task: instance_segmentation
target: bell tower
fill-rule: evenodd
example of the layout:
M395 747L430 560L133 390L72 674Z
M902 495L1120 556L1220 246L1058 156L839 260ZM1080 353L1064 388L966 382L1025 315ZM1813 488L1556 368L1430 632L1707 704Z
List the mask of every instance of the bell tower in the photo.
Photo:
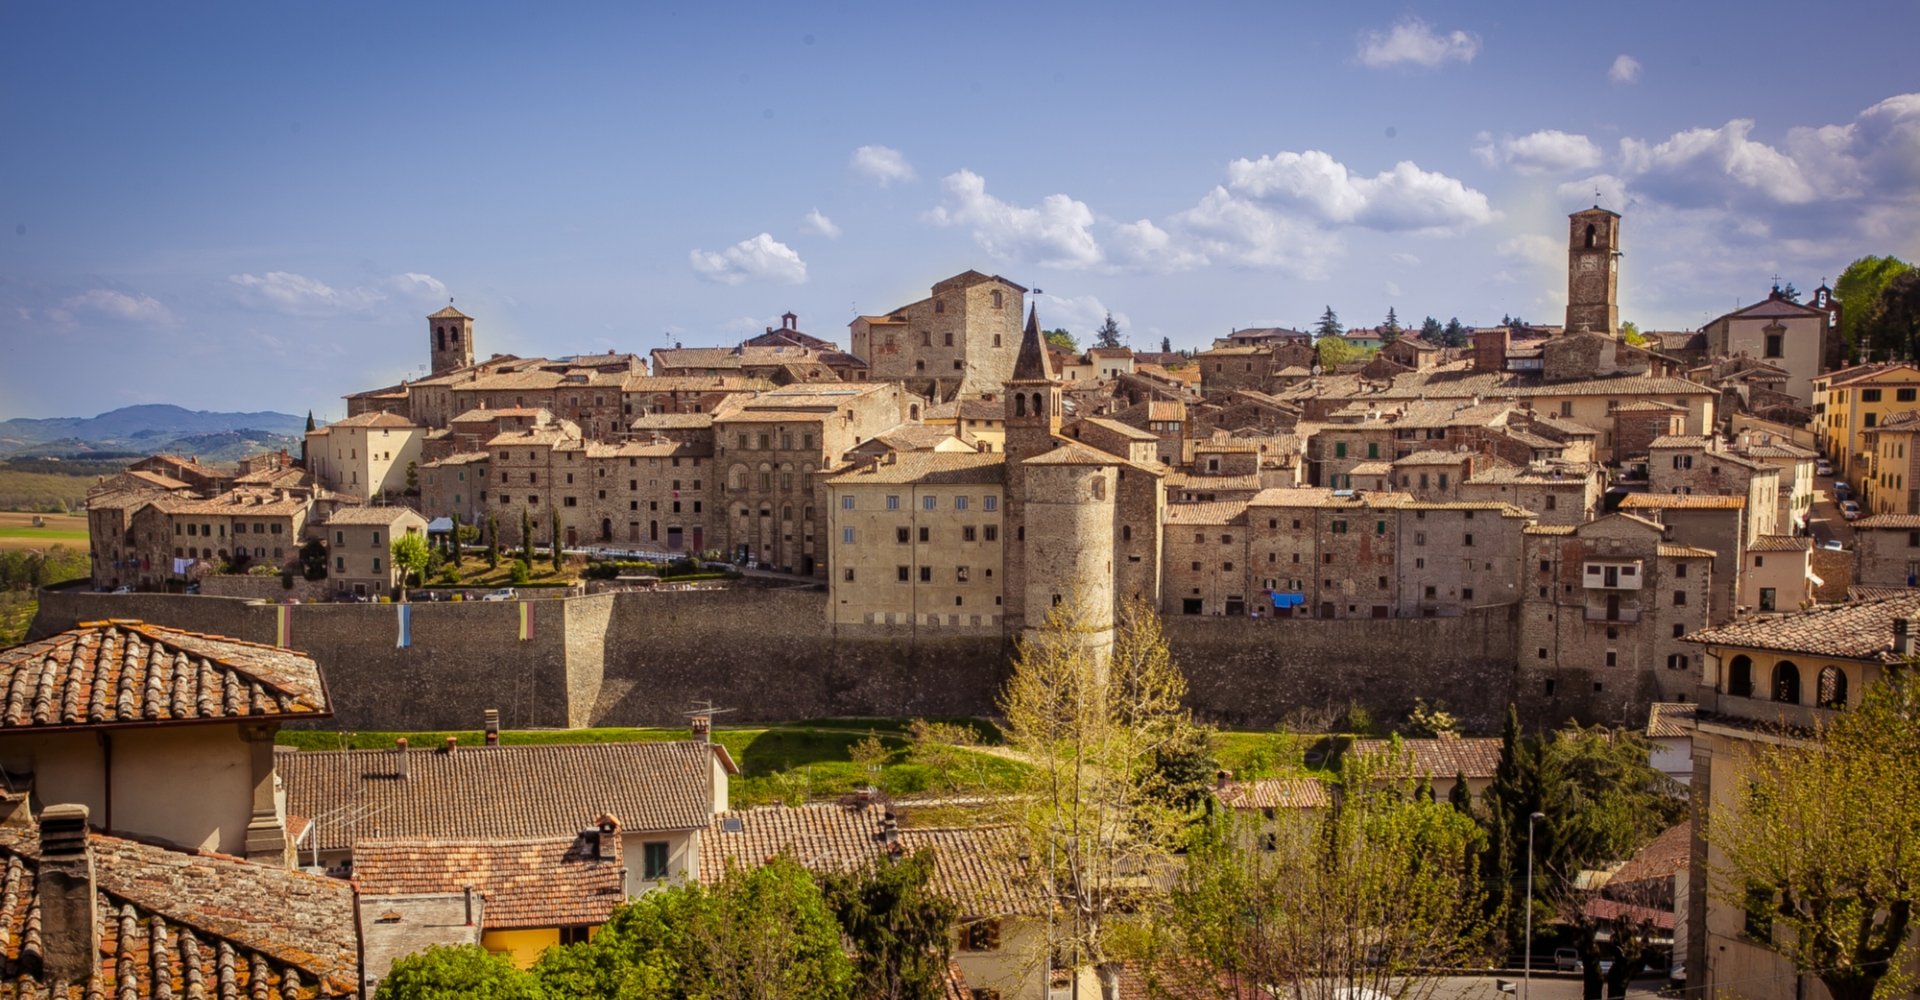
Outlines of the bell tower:
M431 375L438 375L473 364L475 355L473 340L473 319L455 309L450 300L449 305L428 317L431 365Z
M1048 346L1038 322L1036 307L1030 313L1021 339L1011 379L1004 383L1005 471L1005 539L1002 544L1003 566L1002 588L1005 599L1003 622L1013 635L1023 626L1027 555L1027 501L1029 472L1025 461L1054 450L1061 425L1062 385L1054 377L1049 357Z
M1597 206L1570 215L1568 290L1565 333L1590 332L1616 336L1619 328L1617 293L1620 246L1620 215Z

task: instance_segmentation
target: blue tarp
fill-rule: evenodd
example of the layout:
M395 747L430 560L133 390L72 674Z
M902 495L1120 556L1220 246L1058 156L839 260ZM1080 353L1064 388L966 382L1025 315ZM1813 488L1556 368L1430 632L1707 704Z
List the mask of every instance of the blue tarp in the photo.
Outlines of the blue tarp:
M451 533L453 529L453 523L450 517L441 517L432 520L428 526L428 534L438 534Z
M1304 593L1276 592L1271 592L1272 606L1278 610L1283 610L1304 605L1305 601Z

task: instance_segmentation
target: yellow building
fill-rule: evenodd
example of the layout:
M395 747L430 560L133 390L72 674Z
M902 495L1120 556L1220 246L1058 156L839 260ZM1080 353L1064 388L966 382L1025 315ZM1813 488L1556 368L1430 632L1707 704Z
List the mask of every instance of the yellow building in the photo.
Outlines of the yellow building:
M1895 413L1920 409L1920 366L1908 363L1857 366L1820 375L1813 380L1814 426L1821 451L1834 463L1836 475L1857 486L1870 471L1871 459L1864 433L1879 426Z
M1790 614L1753 618L1693 633L1686 638L1705 647L1704 669L1696 707L1690 720L1694 759L1692 801L1708 812L1737 809L1749 793L1752 764L1749 752L1757 744L1804 740L1838 713L1860 705L1864 692L1894 666L1920 652L1920 629L1907 630L1920 611L1920 591L1895 597L1821 607ZM1728 886L1712 884L1713 872L1725 870L1726 860L1720 849L1703 838L1707 823L1696 823L1690 876L1687 957L1689 996L1716 997L1736 995L1752 1000L1825 1000L1830 995L1816 977L1798 974L1784 954L1783 930L1730 900Z
M382 912L384 897L438 897L457 898L479 932L479 943L490 952L510 958L520 968L530 967L547 948L587 940L626 898L619 820L604 814L576 835L495 840L366 840L356 846L354 876L367 909Z
M828 479L833 571L830 587L829 620L835 624L889 625L945 630L997 631L1001 627L1005 456L997 453L892 452Z
M428 429L394 413L376 411L356 415L306 433L306 451L310 473L326 488L366 499L383 494L401 494L409 491L409 470L420 464Z

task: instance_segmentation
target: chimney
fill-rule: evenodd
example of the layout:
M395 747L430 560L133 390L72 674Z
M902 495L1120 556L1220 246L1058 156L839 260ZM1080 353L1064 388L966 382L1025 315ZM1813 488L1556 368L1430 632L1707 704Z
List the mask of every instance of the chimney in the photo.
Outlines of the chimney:
M617 860L618 837L621 827L619 820L611 814L602 814L596 822L597 834L597 847L595 856L598 860L607 861Z
M484 711L484 739L485 745L494 746L499 744L500 723L499 718L499 710L490 708Z
M1908 618L1898 618L1893 621L1893 651L1896 656L1909 657L1915 654L1915 638L1914 619Z
M698 741L704 743L710 742L712 720L710 714L696 714L691 717L691 729L693 738Z
M884 846L889 853L898 853L901 849L899 842L899 828L897 818L890 807L885 810L879 823L878 839Z
M1224 788L1228 786L1232 779L1232 774L1231 770L1221 769L1216 772L1216 788Z
M398 737L396 741L396 758L395 775L401 780L407 780L409 776L408 766L409 762L408 741L406 737Z
M446 737L445 742L445 752L450 755L457 753L458 741L457 737L451 735Z
M473 926L476 921L475 907L476 897L475 888L471 885L466 885L464 889L464 922L466 926Z
M47 807L40 818L40 858L35 879L40 911L43 974L48 981L87 983L98 969L100 946L94 864L88 844L88 807L76 804L58 804Z

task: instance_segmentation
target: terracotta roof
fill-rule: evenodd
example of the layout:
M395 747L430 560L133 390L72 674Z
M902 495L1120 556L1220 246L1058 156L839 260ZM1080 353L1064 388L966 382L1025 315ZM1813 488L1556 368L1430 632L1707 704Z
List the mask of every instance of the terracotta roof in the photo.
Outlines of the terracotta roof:
M1697 708L1693 703L1658 702L1651 705L1646 735L1649 739L1676 738L1687 738L1690 732L1686 722L1692 718Z
M758 865L783 852L811 870L822 872L846 871L878 858L889 849L879 830L887 808L879 804L853 805L818 803L796 807L768 806L717 814L701 839L701 879L713 882L724 875L729 865ZM1044 898L1021 859L1027 848L1014 827L1002 825L971 828L927 829L898 829L899 848L906 854L931 849L935 860L931 889L955 902L963 916L992 916L1045 912Z
M1690 633L1684 639L1705 645L1766 650L1892 664L1905 659L1893 652L1893 621L1920 616L1920 590L1897 596L1829 605L1784 614L1751 618Z
M410 508L397 506L364 506L342 508L333 512L325 523L329 525L366 525L387 526L408 516L419 517L417 513Z
M1664 558L1715 558L1719 555L1716 551L1695 546L1683 545L1663 542L1657 545L1657 556Z
M356 838L511 838L550 837L576 833L582 816L614 815L629 832L703 828L714 808L711 768L716 757L733 774L738 770L720 745L695 742L631 742L587 744L408 749L405 779L399 777L398 750L310 751L278 754L275 764L285 784L289 811L319 819L315 840L320 851L350 849ZM357 812L364 817L353 823L334 818Z
M327 425L328 429L347 427L390 428L413 427L417 426L409 419L387 411L371 411L331 422Z
M828 484L845 486L891 484L949 485L1003 485L1005 480L1005 455L1000 453L914 451L891 452L893 461L852 467L829 478Z
M1248 504L1247 500L1191 503L1171 503L1166 506L1165 521L1166 525L1224 525L1243 520Z
M428 316L429 319L453 318L472 318L458 311L451 304Z
M0 859L4 859L4 895L0 895L0 996L82 998L107 997L268 996L297 999L359 996L359 952L353 891L349 883L209 852L182 851L99 834L87 837L94 864L100 946L99 970L92 983L66 984L54 992L44 980L40 959L39 840L34 828L10 825L0 829Z
M1395 459L1392 464L1397 466L1442 465L1458 465L1469 460L1473 456L1467 453L1444 451L1430 449L1413 452Z
M319 719L333 714L317 664L305 655L279 648L127 620L84 622L70 630L0 652L0 688L5 698L0 731L292 718Z
M364 896L457 893L473 885L483 896L482 924L486 930L500 930L599 925L625 900L621 839L616 833L605 838L611 856L602 858L596 851L599 834L507 840L367 840L354 848L353 879Z
M1663 509L1683 510L1694 509L1744 509L1746 504L1745 496L1722 496L1706 494L1670 494L1630 493L1623 497L1619 506L1620 510L1640 510Z
M1920 515L1898 514L1877 514L1857 520L1853 525L1856 531L1864 529L1892 529L1909 530L1920 529Z
M1577 526L1573 525L1537 525L1530 525L1523 529L1523 534L1538 535L1566 536L1575 534Z
M1331 798L1324 782L1311 778L1292 777L1261 779L1231 783L1217 790L1216 795L1224 806L1234 809L1307 809L1330 808Z
M1752 552L1805 552L1812 550L1812 541L1810 537L1786 535L1761 535L1748 544L1748 550Z
M1611 887L1654 879L1666 879L1689 870L1692 833L1692 820L1688 819L1668 828L1643 847L1616 872L1608 882Z
M179 490L188 488L189 484L167 475L149 470L127 470L126 475L163 490Z
M1400 746L1410 754L1413 773L1439 779L1449 779L1459 774L1472 778L1492 778L1498 766L1502 747L1501 738L1441 737L1429 739L1403 739ZM1363 739L1353 742L1352 753L1367 755L1386 752L1392 741L1377 739Z
M1025 463L1031 465L1092 465L1103 466L1128 464L1118 457L1080 443L1061 439L1055 439L1055 448L1026 459Z

